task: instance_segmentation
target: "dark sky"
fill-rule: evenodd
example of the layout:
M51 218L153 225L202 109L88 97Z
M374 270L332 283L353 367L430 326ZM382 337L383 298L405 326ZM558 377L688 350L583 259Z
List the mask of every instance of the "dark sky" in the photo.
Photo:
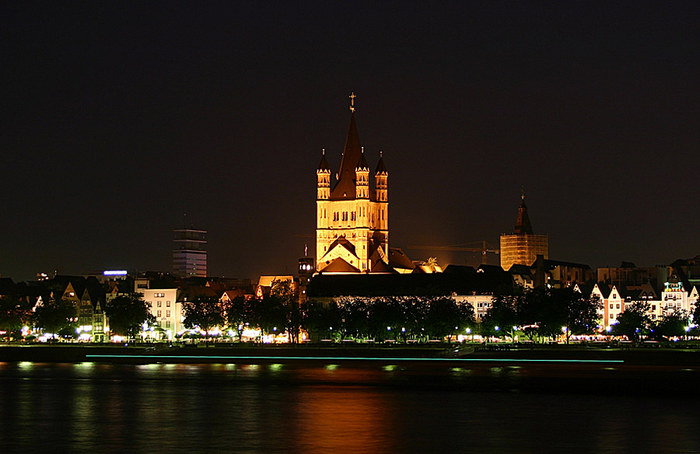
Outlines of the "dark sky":
M313 252L315 221L315 168L325 147L332 167L338 167L349 119L348 94L355 91L359 133L372 167L382 149L389 169L390 245L403 247L415 260L431 254L412 245L448 245L486 239L496 245L500 234L512 231L523 184L535 232L550 234L550 257L600 266L628 260L646 266L700 254L698 229L700 125L700 2L527 2L521 1L447 2L260 2L44 2L12 1L0 5L2 96L0 190L0 274L20 281L38 272L80 273L107 268L170 270L172 229L182 225L185 211L190 222L209 230L209 268L212 275L255 278L260 273L292 273L307 241ZM466 254L438 254L441 262L466 263L474 259Z

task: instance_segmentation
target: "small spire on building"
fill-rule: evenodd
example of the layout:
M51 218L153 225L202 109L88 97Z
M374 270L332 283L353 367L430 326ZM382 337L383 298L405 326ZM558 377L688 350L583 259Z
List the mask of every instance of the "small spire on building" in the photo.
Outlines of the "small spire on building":
M325 153L325 149L326 148L322 149L322 156L321 160L317 169L319 171L329 171L330 173L330 167L326 158Z
M388 173L388 171L385 164L383 160L383 153L380 149L380 157L377 165L376 172L377 174Z
M356 166L356 170L359 169L367 169L369 172L369 166L366 160L364 152L364 147L361 147L361 153L360 158Z

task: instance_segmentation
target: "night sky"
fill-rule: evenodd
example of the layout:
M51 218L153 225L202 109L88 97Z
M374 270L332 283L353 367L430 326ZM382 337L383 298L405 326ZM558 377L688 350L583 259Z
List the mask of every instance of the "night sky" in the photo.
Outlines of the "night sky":
M499 234L512 231L523 185L535 233L550 235L550 258L604 266L631 260L642 267L699 255L698 210L700 203L700 2L462 2L212 2L47 2L5 1L0 8L2 96L0 190L0 274L18 280L30 279L38 272L76 274L109 268L170 271L172 230L186 222L209 230L209 270L211 275L256 278L258 274L293 273L306 242L314 250L316 168L323 147L333 168L338 168L350 116L348 94L355 91L359 134L372 169L382 149L389 172L390 246L402 247L414 260L436 254L442 263L475 264L475 255L411 249L415 245L448 245L485 240L496 246Z

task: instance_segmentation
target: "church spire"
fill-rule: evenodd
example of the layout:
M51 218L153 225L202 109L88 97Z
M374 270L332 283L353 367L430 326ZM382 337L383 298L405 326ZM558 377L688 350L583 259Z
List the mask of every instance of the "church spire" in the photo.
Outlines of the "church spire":
M521 193L521 202L520 206L518 210L518 215L515 226L514 231L515 234L532 234L534 233L528 216L527 207L525 203L525 192L523 187Z
M362 151L361 147L355 119L355 112L354 101L355 97L354 93L350 95L351 103L350 109L351 113L350 122L339 171L337 175L338 181L332 191L331 198L336 200L343 199L351 199L355 198L355 169L362 156Z

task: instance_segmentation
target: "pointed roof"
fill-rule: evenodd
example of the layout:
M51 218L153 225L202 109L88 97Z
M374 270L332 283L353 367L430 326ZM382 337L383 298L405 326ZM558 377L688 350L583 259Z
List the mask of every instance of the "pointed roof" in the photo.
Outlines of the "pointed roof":
M611 289L607 284L599 282L599 283L595 284L594 288L594 290L596 286L604 299L607 299L610 294L611 290Z
M320 271L320 273L359 273L360 270L341 258L337 257L327 266Z
M380 156L375 173L377 174L388 173L388 171L383 160L383 154L381 150L380 152Z
M338 181L331 192L331 200L351 200L355 198L355 169L362 156L362 151L356 124L354 111L352 111L350 121L347 137L339 171L337 175Z
M411 270L415 269L416 266L404 252L404 251L399 248L389 248L389 266L392 268L410 269Z
M348 240L344 236L340 236L329 245L327 254L331 252L336 246L341 246L348 250L352 254L357 257L355 246L353 243Z
M321 160L317 168L317 170L322 171L326 171L330 172L330 167L326 158L325 149L322 150L322 155Z
M391 267L383 261L379 259L372 267L370 272L373 273L396 273L396 271L394 271L392 267Z
M524 193L521 198L521 202L520 206L518 210L518 215L515 226L514 231L515 234L534 234L529 218L526 205L524 201Z
M361 147L361 155L359 160L356 166L356 169L364 169L369 170L369 166L365 157L364 151L364 147Z

